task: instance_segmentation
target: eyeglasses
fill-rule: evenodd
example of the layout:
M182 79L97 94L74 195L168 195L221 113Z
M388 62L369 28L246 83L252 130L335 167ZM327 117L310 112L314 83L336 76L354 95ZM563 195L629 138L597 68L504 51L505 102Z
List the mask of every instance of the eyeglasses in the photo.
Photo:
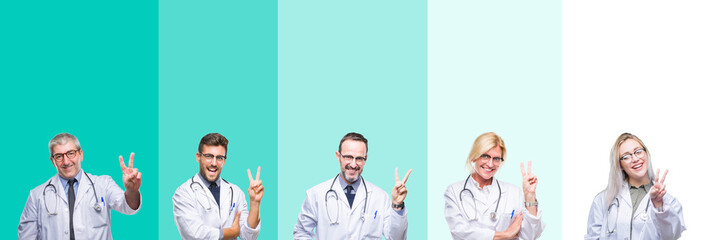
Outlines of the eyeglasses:
M75 158L78 154L78 150L76 149L72 150L70 150L64 153L54 153L52 156L53 159L59 162L63 161L64 160L64 156L71 160L75 159Z
M632 159L632 155L635 156L640 159L643 157L646 150L643 148L639 148L634 150L633 154L626 154L619 158L619 160L628 161L629 161Z
M201 156L205 158L208 162L213 160L214 159L215 159L220 163L226 160L226 156L222 155L216 155L216 156L212 154L206 153L199 153L200 155Z
M355 157L351 155L344 155L340 153L339 153L344 160L348 162L355 160L357 162L361 162L366 160L366 157L360 157L362 156Z
M505 160L501 157L493 157L489 155L485 154L483 154L478 158L484 161L486 161L492 159L494 163L499 163L504 161Z

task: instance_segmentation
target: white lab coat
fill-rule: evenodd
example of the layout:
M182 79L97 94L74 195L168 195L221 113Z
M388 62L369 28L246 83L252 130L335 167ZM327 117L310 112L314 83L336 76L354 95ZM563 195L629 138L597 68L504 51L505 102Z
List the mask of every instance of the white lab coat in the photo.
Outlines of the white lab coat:
M331 224L336 218L330 220L330 216L334 218L335 212L328 215L325 197L334 179L326 181L306 191L307 196L301 208L293 233L295 239L380 239L384 236L387 240L400 239L406 239L408 223L406 209L404 209L398 213L391 206L391 200L385 191L365 180L368 190L367 197L364 183L360 184L355 197L352 208L350 207L345 193L341 188L339 181L343 181L340 176L334 183L333 188L337 193L339 201L330 200L328 204L337 204L339 210L338 219L338 224ZM365 220L360 220L364 207L364 201L368 197Z
M511 221L513 209L515 217L519 212L523 212L523 220L521 225L521 229L518 235L520 239L535 239L539 237L545 228L545 224L542 220L542 210L541 206L537 207L537 215L533 216L526 210L524 195L522 189L512 184L501 181L499 181L502 194L498 207L497 204L499 194L498 187L494 182L490 185L484 187L490 187L490 192L485 203L485 194L478 189L477 183L471 176L466 185L464 180L451 184L446 190L444 195L445 199L445 217L452 235L453 239L493 239L494 235L496 231L505 231L513 221ZM460 195L465 185L475 196L476 205L478 205L477 219L475 219L476 213L472 197L467 191L463 191L463 204L461 204ZM490 216L490 213L495 211L497 205L497 220L493 221Z
M126 202L124 192L113 180L109 175L96 176L81 171L81 179L77 190L73 218L75 239L112 239L110 214L112 209L124 214L131 215L137 213L141 206L135 210L131 209ZM31 190L30 194L20 219L18 230L18 239L69 239L69 213L67 195L57 173L46 182ZM102 208L99 212L94 209L95 197L91 184L86 175L92 179L99 203ZM52 188L48 188L44 196L44 189L50 183L55 187L58 194L52 193ZM56 215L48 215L49 211L57 213ZM48 200L50 204L44 204Z
M680 238L682 231L686 230L683 217L682 206L675 197L668 193L663 196L663 212L658 212L655 208L650 200L650 195L646 194L639 204L634 215L633 223L631 220L632 208L632 202L628 184L624 183L621 188L617 197L619 201L619 208L613 206L612 211L608 211L609 206L606 202L606 192L602 191L593 200L588 218L586 239L631 239L637 240L642 239L676 239ZM616 229L614 233L609 233L609 229ZM647 212L646 210L647 204L650 204ZM613 221L609 225L608 221ZM629 226L631 222L633 226Z
M239 187L233 184L218 179L220 188L220 203L219 208L213 196L208 188L208 184L204 183L201 177L196 174L193 178L189 179L184 183L178 187L172 199L175 222L182 239L221 239L220 235L223 228L230 228L232 224L237 211L241 212L239 219L240 232L239 239L251 240L256 239L259 233L261 224L259 223L255 229L251 228L248 223L248 217L249 213L245 195ZM204 194L207 198L209 205L205 203L204 207L198 201L196 193L193 189L198 190L197 194ZM191 189L191 184L193 180L196 182ZM201 184L202 190L198 184L197 183ZM206 209L210 206L210 210Z

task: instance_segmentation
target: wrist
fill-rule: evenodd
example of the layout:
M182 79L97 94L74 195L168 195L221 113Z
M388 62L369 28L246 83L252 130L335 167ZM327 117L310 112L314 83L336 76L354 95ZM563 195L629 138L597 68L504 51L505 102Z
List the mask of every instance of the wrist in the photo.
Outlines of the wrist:
M535 193L526 193L525 196L525 202L535 202L536 200L536 198Z
M394 202L393 200L392 207L393 209L398 211L404 209L405 205L404 202L399 203L399 204Z

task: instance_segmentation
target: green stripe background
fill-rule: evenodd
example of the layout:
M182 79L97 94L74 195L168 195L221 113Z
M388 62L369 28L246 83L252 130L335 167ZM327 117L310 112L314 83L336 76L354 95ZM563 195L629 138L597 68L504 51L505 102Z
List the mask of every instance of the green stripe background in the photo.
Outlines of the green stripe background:
M479 131L500 131L509 137L515 160L504 173L518 171L517 151L525 159L540 155L530 136L541 134L551 148L560 150L560 64L560 2L551 1L532 6L513 2L467 3L463 12L456 1L209 1L174 1L64 2L2 2L0 6L0 29L4 34L0 51L3 65L0 69L2 110L4 118L2 151L8 153L9 177L16 182L7 186L13 196L2 200L10 210L0 229L3 238L13 238L28 192L55 173L46 156L47 141L58 132L72 132L80 139L86 154L83 167L89 173L110 175L121 185L117 156L136 152L135 164L143 173L143 208L136 216L112 215L113 236L117 239L129 238L137 231L143 239L171 239L179 237L173 218L171 198L176 188L198 171L194 157L200 137L209 132L220 132L230 139L229 157L222 176L245 190L248 184L246 170L262 166L262 177L266 191L263 202L261 239L290 239L306 189L333 177L340 170L334 156L340 138L349 131L362 132L369 140L369 158L363 177L390 193L396 166L403 172L414 169L408 183L409 240L447 235L440 194L450 182L463 178L465 173L439 176L441 168L458 168ZM539 191L554 193L538 200L549 204L545 240L560 236L560 185L542 184ZM468 96L492 96L491 88L500 94L487 100L503 112L501 120L487 121L482 98ZM539 176L554 183L561 179L559 159L541 160L559 174ZM456 145L455 155L440 155L433 144ZM534 113L541 114L539 119L520 119ZM438 118L455 118L446 122L432 122ZM438 57L441 52L455 53L451 56ZM465 41L441 42L454 37ZM548 155L560 156L560 151Z

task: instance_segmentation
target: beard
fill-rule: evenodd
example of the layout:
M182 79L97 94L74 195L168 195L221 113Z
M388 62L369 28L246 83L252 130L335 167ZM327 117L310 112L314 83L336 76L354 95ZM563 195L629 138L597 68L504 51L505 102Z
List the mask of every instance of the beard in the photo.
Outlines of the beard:
M359 172L361 168L359 167L361 166L351 167L350 165L346 165L344 169L349 170L355 170L357 171L357 175L355 177L351 177L347 175L346 171L342 171L342 177L348 182L353 183L357 181L360 177L361 173Z

